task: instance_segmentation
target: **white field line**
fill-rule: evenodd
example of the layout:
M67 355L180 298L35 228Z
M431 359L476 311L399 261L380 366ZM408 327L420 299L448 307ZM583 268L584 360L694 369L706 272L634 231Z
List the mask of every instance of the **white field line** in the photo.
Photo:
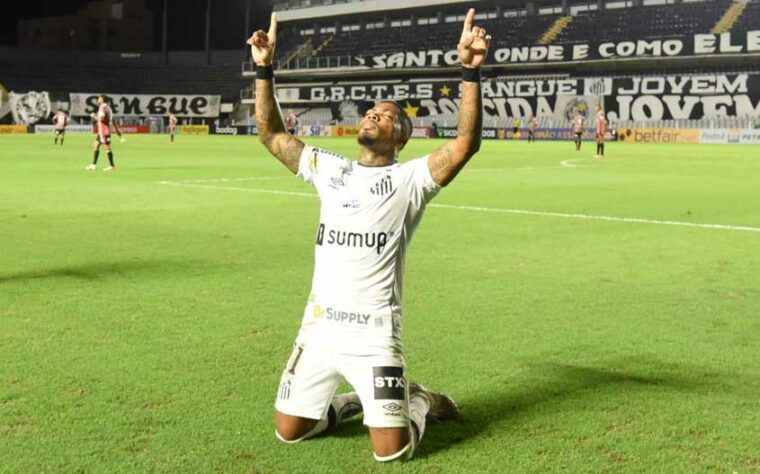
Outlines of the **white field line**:
M505 168L478 168L469 170L465 169L464 173L477 173L490 172L488 173L497 172L504 172L519 171L528 170L551 169L560 169L567 168L564 166L536 166L534 167Z
M225 182L239 182L246 181L269 180L275 180L292 179L292 177L286 176L276 177L264 176L262 177L231 178L204 179L190 180L168 181L166 183L162 182L162 184L170 183L202 183Z
M640 218L582 214L578 213L563 213L557 212L502 208L494 208L478 206L468 206L441 204L430 204L428 207L466 211L550 217L640 224L676 226L705 229L712 229L760 233L760 227L701 223ZM255 193L317 198L317 194L312 193L272 190L213 185L176 181L160 181L159 184L182 187L190 187L219 190L236 191Z
M563 167L572 168L576 168L580 166L572 163L574 162L581 161L585 160L582 158L578 158L574 159L570 159L561 161L560 164Z

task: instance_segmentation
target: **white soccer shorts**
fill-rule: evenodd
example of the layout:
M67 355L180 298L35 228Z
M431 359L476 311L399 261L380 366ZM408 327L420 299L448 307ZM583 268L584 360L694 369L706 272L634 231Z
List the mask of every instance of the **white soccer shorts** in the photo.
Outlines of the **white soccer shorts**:
M376 428L407 427L409 423L408 389L403 354L398 343L389 339L388 343L374 341L359 345L354 341L350 350L343 345L334 343L298 339L282 375L275 405L276 410L284 414L312 419L324 419L339 382L344 378L358 394L362 404L364 415L364 425Z

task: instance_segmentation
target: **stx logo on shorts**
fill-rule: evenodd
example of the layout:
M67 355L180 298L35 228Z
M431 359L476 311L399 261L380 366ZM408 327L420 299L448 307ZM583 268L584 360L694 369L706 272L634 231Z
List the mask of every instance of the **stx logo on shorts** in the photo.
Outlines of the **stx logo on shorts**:
M384 232L368 232L364 233L356 232L350 232L332 229L327 229L325 223L320 223L317 234L316 244L321 246L324 245L335 245L343 247L366 248L376 248L377 254L380 254L388 242L388 233Z
M374 398L377 400L405 400L405 389L406 383L403 372L403 367L384 367L373 367L374 385Z

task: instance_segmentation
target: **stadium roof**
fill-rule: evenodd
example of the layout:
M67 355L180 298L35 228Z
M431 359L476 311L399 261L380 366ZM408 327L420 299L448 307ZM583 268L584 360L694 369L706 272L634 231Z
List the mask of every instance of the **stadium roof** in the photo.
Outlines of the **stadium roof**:
M414 9L424 7L438 6L452 4L474 3L481 0L364 0L366 1L353 2L330 5L323 5L298 9L277 11L277 17L280 22L326 18L338 16L394 10Z

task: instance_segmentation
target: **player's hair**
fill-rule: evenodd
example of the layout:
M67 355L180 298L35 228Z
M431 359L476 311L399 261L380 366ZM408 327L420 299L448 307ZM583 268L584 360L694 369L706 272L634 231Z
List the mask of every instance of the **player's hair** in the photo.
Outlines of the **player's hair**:
M398 111L397 115L397 119L394 123L394 137L399 145L399 149L403 149L410 138L412 133L412 123L406 111L395 101L384 101L380 103L389 103L394 105Z

